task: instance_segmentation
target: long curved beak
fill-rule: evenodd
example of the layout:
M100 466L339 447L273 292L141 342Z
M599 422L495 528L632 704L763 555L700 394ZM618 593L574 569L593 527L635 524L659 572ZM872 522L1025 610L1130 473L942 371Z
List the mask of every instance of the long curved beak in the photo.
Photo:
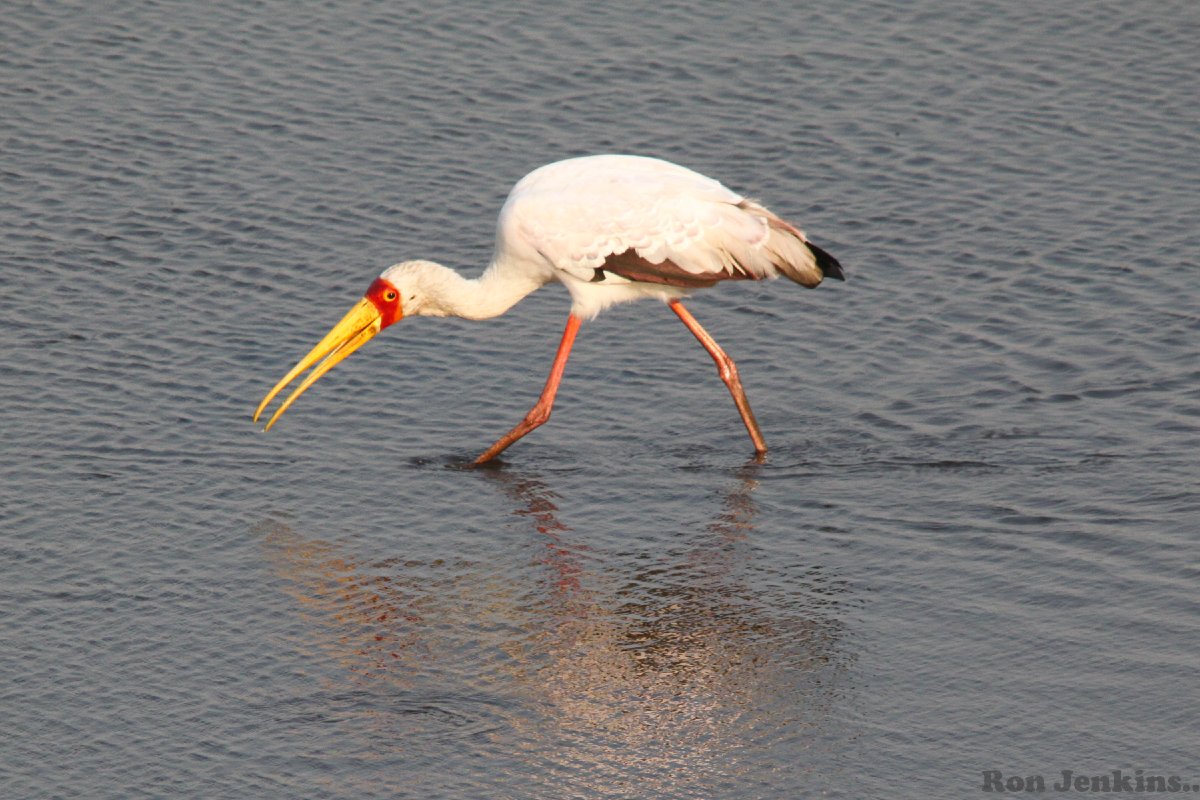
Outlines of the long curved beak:
M382 329L383 324L380 311L369 298L364 297L336 324L322 340L287 373L264 398L253 415L253 421L257 422L265 409L277 395L297 377L315 364L315 368L279 407L264 427L264 431L269 430L276 421L295 401L304 392L323 375L372 338Z

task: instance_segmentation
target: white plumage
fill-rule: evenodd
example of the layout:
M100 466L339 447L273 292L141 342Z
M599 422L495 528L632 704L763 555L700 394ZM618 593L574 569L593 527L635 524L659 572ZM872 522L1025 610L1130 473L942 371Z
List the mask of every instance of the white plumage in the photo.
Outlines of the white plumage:
M556 162L534 170L515 185L500 211L493 269L508 272L519 269L526 274L542 272L546 280L561 280L572 294L574 313L586 319L615 303L647 296L668 299L685 295L687 290L731 278L771 279L782 273L814 287L823 275L803 233L715 180L678 165L658 159L624 155L599 155ZM630 250L652 264L669 263L681 270L674 283L641 280L631 289L613 291L610 286L630 282L615 265L598 281L595 270L604 268L606 261Z
M573 299L567 326L542 397L523 421L476 460L484 463L547 419L579 324L616 303L647 297L664 300L713 356L759 454L767 449L743 392L734 363L679 302L690 291L730 279L766 279L782 275L811 288L827 277L844 278L838 261L811 243L799 229L711 178L659 159L625 155L599 155L559 161L534 170L515 184L499 214L493 262L474 280L430 261L406 261L385 269L356 307L265 397L254 416L255 421L273 398L298 375L315 364L316 368L270 419L267 428L319 377L385 327L407 315L450 316L481 319L497 316L543 284L557 280L565 285Z

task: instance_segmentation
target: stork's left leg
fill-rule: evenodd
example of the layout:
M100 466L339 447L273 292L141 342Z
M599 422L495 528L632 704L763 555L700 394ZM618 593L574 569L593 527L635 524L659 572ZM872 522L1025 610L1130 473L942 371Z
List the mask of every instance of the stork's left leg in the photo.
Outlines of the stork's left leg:
M702 327L678 299L673 299L668 302L670 307L705 348L715 361L719 375L728 388L747 429L757 453L761 454L767 452L767 447L742 386L735 363L723 350L707 331Z
M557 391L575 338L581 323L581 318L570 314L549 375L539 400L520 423L476 459L475 464L482 464L491 460L516 441L549 419Z

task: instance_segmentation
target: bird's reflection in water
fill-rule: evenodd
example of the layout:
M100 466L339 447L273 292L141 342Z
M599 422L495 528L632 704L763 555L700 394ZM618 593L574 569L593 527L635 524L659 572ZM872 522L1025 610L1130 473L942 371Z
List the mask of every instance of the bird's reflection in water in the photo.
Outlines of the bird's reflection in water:
M825 740L850 661L841 642L846 587L816 566L781 561L754 546L756 464L747 464L734 477L713 520L683 533L624 538L610 534L596 544L561 521L556 494L539 478L498 469L478 473L513 502L514 525L527 531L516 551L499 549L482 561L410 561L397 557L360 565L339 554L337 545L304 539L279 526L264 539L269 553L304 609L319 622L315 639L342 664L350 682L446 695L493 697L492 724L483 732L493 747L529 769L522 779L606 792L625 784L645 796L691 784L706 792L749 771L796 769L796 755Z

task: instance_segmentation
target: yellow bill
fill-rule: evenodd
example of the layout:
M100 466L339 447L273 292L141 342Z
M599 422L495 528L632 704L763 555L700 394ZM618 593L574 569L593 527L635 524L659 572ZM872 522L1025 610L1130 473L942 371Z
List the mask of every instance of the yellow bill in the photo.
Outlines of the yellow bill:
M264 431L269 430L276 421L295 401L304 392L323 375L372 338L385 326L380 309L370 297L364 297L336 324L322 340L287 373L264 398L253 415L253 421L257 422L265 409L278 394L296 378L311 367L316 366L274 413L264 427Z

